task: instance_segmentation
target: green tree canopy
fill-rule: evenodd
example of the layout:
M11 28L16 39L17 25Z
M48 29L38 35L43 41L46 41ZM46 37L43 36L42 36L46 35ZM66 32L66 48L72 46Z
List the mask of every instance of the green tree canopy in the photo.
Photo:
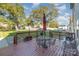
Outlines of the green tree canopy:
M49 22L49 27L52 28L58 28L59 27L59 23L55 20L51 20L53 21Z
M21 22L19 22L21 19L21 21L25 18L24 9L20 4L14 4L6 3L2 3L1 5L0 3L0 8L4 10L8 11L9 15L9 16L6 17L11 20L8 21L12 20L11 21L15 22L15 24L18 28L18 24ZM20 20L18 20L18 19L19 19Z
M58 9L52 4L47 5L49 6L40 6L36 9L32 10L32 12L31 16L33 20L38 21L39 24L40 20L42 24L43 13L45 13L46 17L46 21L49 22L53 19L55 19L58 15Z

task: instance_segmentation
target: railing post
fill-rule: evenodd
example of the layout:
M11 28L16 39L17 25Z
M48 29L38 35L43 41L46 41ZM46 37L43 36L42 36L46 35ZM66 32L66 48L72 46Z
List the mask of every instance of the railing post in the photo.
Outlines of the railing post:
M14 37L13 44L16 45L17 45L17 33Z
M60 31L59 33L59 41L60 39Z

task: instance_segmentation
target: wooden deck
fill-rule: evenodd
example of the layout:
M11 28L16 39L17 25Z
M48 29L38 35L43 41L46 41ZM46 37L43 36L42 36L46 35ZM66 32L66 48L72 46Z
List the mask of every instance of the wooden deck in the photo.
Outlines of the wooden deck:
M38 46L34 38L33 40L25 42L22 42L17 45L13 46L15 45L8 46L10 47L1 48L0 51L0 56L63 56L63 53L64 49L63 51L64 47L64 41L62 40L56 39L55 44L52 44L49 48L45 49L41 47Z

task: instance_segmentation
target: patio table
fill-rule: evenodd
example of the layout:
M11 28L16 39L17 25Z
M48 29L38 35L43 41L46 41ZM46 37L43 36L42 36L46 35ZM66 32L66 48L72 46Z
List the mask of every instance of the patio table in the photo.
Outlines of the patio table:
M38 42L36 43L40 46L38 47L42 46L43 48L47 48L51 45L51 41L52 39L48 37L38 37L36 41Z

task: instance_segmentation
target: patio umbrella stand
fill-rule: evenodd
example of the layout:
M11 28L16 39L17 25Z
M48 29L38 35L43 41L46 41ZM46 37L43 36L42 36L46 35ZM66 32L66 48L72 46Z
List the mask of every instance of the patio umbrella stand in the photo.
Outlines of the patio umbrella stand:
M48 32L47 31L43 32L44 31L38 31L37 35L37 39L36 40L38 46L39 44L39 47L47 48L50 47L51 39L52 38L47 37L46 32L48 35Z

